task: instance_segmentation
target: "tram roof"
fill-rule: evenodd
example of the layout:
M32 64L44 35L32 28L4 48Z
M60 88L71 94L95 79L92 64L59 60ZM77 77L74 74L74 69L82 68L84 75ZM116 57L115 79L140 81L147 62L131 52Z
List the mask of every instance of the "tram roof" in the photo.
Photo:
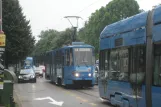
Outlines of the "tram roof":
M26 60L33 60L33 57L26 57Z
M116 35L116 34L120 34L122 33L131 31L138 28L145 27L146 25L147 18L148 12L143 12L141 13L128 18L114 23L106 26L104 29L101 33L100 38L103 38ZM155 8L154 11L153 22L156 23L161 22L161 6L159 6Z
M46 52L46 54L47 54L60 50L71 48L95 48L93 46L86 44L82 44L84 45L72 45L66 46L59 48L49 51Z
M62 47L64 48L82 48L80 47L85 48L93 48L93 46L86 44L82 45L72 45Z

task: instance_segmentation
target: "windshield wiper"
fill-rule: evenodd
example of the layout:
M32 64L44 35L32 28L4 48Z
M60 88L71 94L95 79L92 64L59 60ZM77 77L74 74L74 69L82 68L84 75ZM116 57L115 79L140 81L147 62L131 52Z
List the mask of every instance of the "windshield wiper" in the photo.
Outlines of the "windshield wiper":
M78 60L76 60L76 64L77 62L76 66L80 67L79 62L78 64Z
M88 68L88 65L85 63L89 61L82 61L84 65L85 64Z

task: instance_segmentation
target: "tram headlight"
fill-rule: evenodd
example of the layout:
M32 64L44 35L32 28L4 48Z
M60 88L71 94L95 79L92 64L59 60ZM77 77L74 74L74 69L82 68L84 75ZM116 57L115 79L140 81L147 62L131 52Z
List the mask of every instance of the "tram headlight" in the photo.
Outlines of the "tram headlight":
M75 77L79 77L79 73L75 73Z
M93 75L90 73L87 75L90 77Z

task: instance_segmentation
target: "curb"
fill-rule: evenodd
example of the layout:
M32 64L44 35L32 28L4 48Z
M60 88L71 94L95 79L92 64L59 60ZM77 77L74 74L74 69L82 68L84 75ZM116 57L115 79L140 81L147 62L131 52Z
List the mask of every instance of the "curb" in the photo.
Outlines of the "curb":
M16 104L17 102L18 107L22 107L21 101L20 100L15 90L13 90L13 95L15 102Z

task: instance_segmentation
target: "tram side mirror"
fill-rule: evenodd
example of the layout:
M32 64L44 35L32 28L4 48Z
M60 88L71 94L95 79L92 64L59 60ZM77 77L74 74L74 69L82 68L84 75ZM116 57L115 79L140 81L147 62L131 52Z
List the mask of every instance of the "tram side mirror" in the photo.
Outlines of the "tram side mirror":
M133 84L142 84L144 81L145 74L141 72L139 73L132 73L130 76L130 82Z

